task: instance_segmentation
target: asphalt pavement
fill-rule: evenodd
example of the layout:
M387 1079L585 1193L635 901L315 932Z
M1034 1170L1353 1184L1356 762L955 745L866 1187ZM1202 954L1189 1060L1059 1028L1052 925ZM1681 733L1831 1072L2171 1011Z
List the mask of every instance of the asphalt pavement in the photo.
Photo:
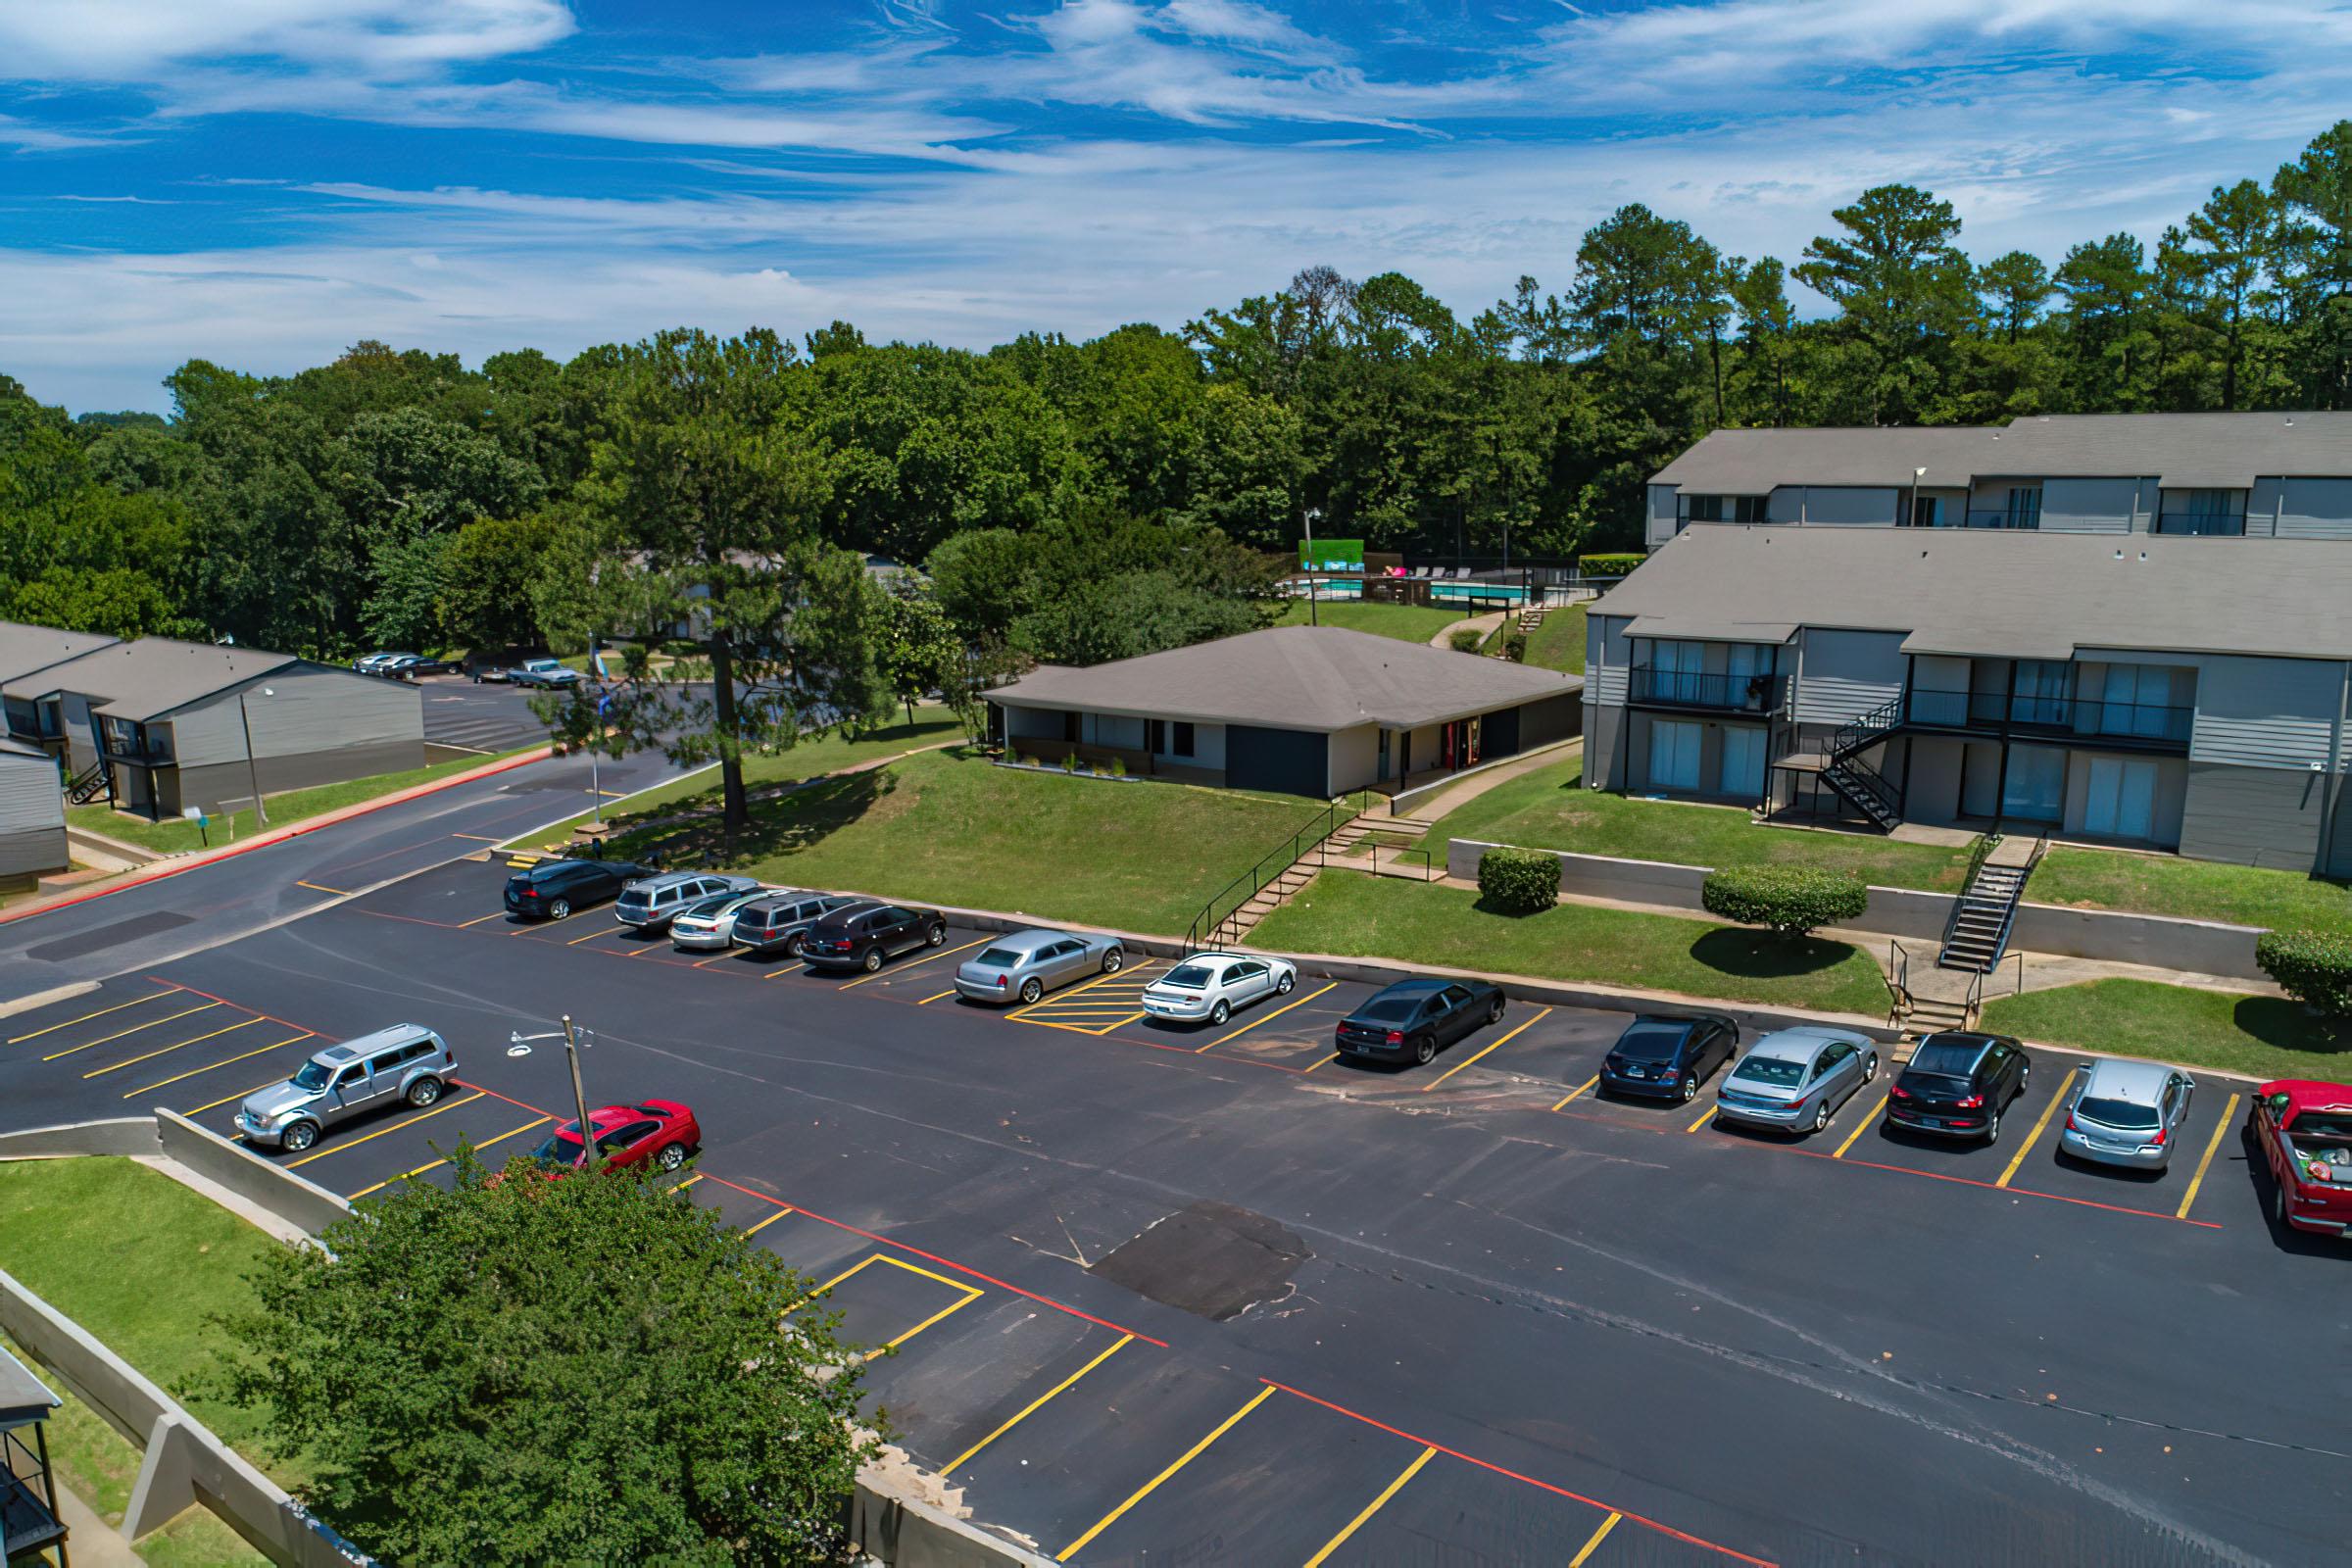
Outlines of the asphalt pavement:
M1885 1131L1885 1071L1821 1135L1796 1142L1715 1127L1708 1105L1602 1102L1589 1081L1623 1015L1524 1004L1424 1068L1371 1069L1332 1058L1330 1025L1367 987L1313 979L1213 1030L1154 1027L1134 1001L1151 959L1007 1014L958 1002L946 976L986 934L970 930L870 977L674 950L619 931L605 908L535 926L503 914L503 864L456 862L0 1024L0 1122L17 1127L163 1104L227 1133L235 1100L328 1040L406 1019L442 1029L462 1056L461 1087L440 1104L336 1130L299 1158L303 1174L350 1196L446 1175L441 1158L462 1135L496 1159L535 1144L568 1100L561 1055L505 1056L502 1043L571 1012L596 1034L585 1063L591 1100L684 1099L707 1129L689 1188L807 1274L863 1344L894 1348L871 1372L879 1411L916 1457L960 1485L976 1518L1070 1560L1430 1563L2306 1563L2341 1559L2352 1483L2343 1429L2346 1252L2271 1230L2262 1176L2238 1142L2242 1084L2204 1082L2173 1170L2155 1178L2074 1167L2054 1156L2054 1109L2080 1060L2043 1053L1997 1148L1948 1147Z

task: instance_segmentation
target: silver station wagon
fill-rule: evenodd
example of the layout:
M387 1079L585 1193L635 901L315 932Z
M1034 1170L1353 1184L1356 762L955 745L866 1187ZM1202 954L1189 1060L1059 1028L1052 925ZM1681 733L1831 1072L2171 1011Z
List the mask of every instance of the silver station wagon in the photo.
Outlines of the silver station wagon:
M1055 930L1032 929L1008 934L987 945L977 956L962 963L956 972L954 985L960 996L985 1003L1035 1003L1050 989L1100 974L1116 973L1124 964L1124 946L1115 939Z
M437 1032L413 1024L401 1024L317 1051L290 1079L244 1098L235 1124L248 1143L298 1152L311 1148L325 1129L370 1111L402 1104L422 1108L436 1103L458 1066L453 1053Z

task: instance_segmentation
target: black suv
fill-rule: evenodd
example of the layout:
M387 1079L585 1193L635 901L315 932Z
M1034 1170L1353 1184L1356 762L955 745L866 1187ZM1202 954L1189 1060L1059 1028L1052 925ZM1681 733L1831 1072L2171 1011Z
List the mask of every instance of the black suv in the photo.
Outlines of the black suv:
M1887 1127L1953 1137L1980 1139L1988 1144L1997 1142L2002 1111L2026 1090L2031 1060L2016 1039L1967 1031L1945 1031L1926 1036L1891 1088L1886 1113Z
M946 940L946 922L939 914L897 905L860 902L830 911L805 931L799 956L811 967L879 969L886 958L916 948L941 946Z
M1365 1000L1335 1026L1334 1046L1339 1054L1409 1058L1419 1064L1428 1064L1442 1048L1449 1046L1481 1027L1500 1021L1507 1004L1499 989L1487 981L1432 979L1399 980Z
M647 875L646 869L632 862L583 859L546 860L508 878L505 890L505 907L513 914L523 919L563 919L578 908L614 898L627 883Z
M1622 1033L1603 1060L1598 1081L1603 1092L1671 1098L1687 1103L1715 1071L1734 1060L1740 1036L1738 1024L1727 1016L1712 1013L1638 1014Z

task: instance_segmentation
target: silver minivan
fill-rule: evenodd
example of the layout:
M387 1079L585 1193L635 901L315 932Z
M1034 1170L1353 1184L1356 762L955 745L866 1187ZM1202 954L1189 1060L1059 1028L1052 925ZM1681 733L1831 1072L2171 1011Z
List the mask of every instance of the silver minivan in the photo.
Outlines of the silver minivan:
M677 913L709 897L730 893L758 893L763 886L755 878L709 872L665 872L626 884L614 904L615 916L620 924L648 933L662 930Z
M235 1124L248 1143L298 1152L311 1148L325 1129L371 1110L397 1105L425 1108L439 1102L458 1064L443 1037L420 1025L401 1024L317 1051L291 1078L244 1098Z

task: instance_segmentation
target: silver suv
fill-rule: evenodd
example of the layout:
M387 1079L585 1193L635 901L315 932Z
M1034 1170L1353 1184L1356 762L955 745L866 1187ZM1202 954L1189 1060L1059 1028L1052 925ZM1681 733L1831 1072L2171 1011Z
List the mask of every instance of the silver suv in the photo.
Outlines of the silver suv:
M421 1109L437 1102L458 1066L453 1053L437 1032L413 1024L401 1024L316 1052L290 1079L244 1098L235 1123L248 1142L298 1153L314 1145L324 1129L373 1109L403 1103Z
M627 884L615 901L615 918L622 924L650 934L663 929L676 914L705 898L722 894L760 892L764 885L755 878L713 872L664 872Z

